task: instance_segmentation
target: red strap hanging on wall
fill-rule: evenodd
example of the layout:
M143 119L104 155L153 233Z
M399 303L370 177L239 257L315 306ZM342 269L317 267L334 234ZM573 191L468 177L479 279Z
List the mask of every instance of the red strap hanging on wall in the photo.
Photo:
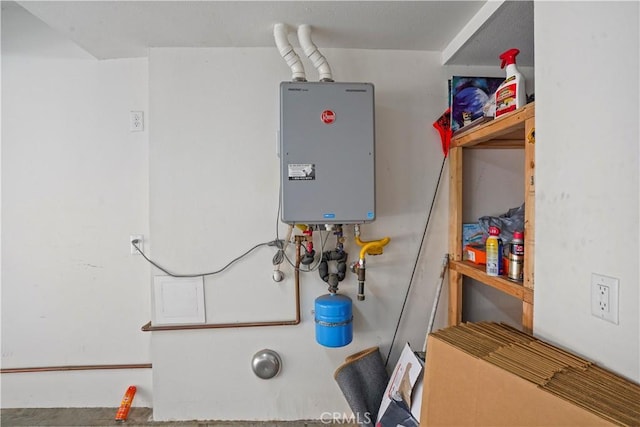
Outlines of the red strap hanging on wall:
M440 135L443 153L446 159L448 155L452 133L451 128L450 122L451 116L451 109L449 108L433 123L433 127L437 129Z

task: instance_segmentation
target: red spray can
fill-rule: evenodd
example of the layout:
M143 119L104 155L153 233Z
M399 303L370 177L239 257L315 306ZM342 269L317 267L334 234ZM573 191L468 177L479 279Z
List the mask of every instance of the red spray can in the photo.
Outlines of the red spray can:
M116 414L115 419L118 422L122 422L126 421L137 389L135 386L129 386L127 390L122 399L121 404Z

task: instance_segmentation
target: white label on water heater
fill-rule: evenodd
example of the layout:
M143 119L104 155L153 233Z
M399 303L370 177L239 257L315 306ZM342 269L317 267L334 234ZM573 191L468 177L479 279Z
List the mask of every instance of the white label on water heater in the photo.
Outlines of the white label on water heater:
M292 181L295 180L315 180L315 164L288 164L288 179Z

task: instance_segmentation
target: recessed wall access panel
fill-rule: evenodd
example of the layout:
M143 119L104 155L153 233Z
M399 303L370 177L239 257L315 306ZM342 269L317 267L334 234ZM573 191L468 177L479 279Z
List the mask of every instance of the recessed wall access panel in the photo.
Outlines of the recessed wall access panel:
M365 223L375 220L375 145L374 86L368 83L298 82L283 82L280 86L280 138L281 190L282 194L281 219L284 223L317 224L336 224Z
M178 278L167 276L154 276L153 301L153 325L160 325L183 324L200 324L205 322L204 280L202 276L191 278Z

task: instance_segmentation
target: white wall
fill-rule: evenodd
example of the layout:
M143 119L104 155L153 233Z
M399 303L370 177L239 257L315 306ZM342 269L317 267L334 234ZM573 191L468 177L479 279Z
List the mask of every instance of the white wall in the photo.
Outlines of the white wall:
M639 253L639 126L639 4L635 2L535 2L535 19L537 103L536 108L536 292L534 330L537 335L571 349L635 381L640 380ZM590 315L590 284L592 271L620 279L619 324L613 325Z
M340 81L372 81L376 86L378 220L363 228L363 238L393 237L383 256L368 260L367 301L355 304L355 340L347 348L330 350L314 344L311 310L315 298L327 289L317 276L302 275L303 322L300 326L256 329L141 333L138 328L150 318L150 268L138 257L130 257L126 241L130 232L150 234L149 250L155 259L178 271L216 269L257 242L272 239L276 222L278 163L275 155L279 82L291 76L275 49L153 49L149 60L96 61L33 20L8 19L4 9L2 33L2 367L77 364L154 362L152 398L150 370L2 375L2 407L116 406L127 384L141 386L134 404L154 407L155 419L285 419L318 418L323 411L349 411L332 375L345 356L378 344L386 357L419 244L442 158L437 132L430 126L446 106L446 80L452 73L440 67L440 53L344 50L324 51ZM638 237L638 3L536 3L537 199L535 333L638 381L640 377L640 342L638 248L628 236ZM283 285L270 281L272 249L260 249L220 277L206 280L208 322L278 319L293 315L291 268ZM421 348L443 253L447 251L447 180L443 181L391 362L405 340ZM620 325L612 325L590 316L589 284L592 271L620 278ZM265 346L279 351L285 361L282 374L271 381L257 380L249 369L250 355ZM128 133L128 112L132 109L145 109L152 148L147 147L147 133ZM611 94L611 86L592 82L608 80L627 76L620 109L603 103ZM356 283L351 273L341 289L354 298ZM436 328L445 324L446 292L442 297Z
M148 264L129 254L128 239L130 233L148 233L148 148L146 132L133 134L128 131L129 110L147 110L148 86L147 59L97 61L74 45L59 38L55 33L17 6L3 9L2 22L2 368L74 365L150 363L149 337L139 330L149 317ZM118 406L127 385L136 384L139 388L134 405L151 406L151 371L139 370L2 374L2 407Z
M355 301L354 342L341 349L328 349L314 343L314 325L311 312L315 298L326 293L326 285L315 273L302 275L302 322L301 326L153 333L154 419L319 419L323 411L350 411L332 375L347 355L378 344L386 357L414 262L442 159L439 138L431 124L446 107L446 82L437 53L352 50L324 50L338 81L373 81L376 89L377 221L362 227L363 240L388 236L392 239L383 256L368 259L366 301L356 302L357 281L350 271L340 288ZM183 272L214 270L256 243L274 239L278 198L279 163L276 154L276 130L278 126L278 82L291 79L289 70L274 48L254 49L152 49L150 55L150 202L151 249L154 257L173 270ZM273 249L263 247L225 273L205 280L207 322L287 319L293 317L292 268L285 268L288 279L277 285L271 279ZM407 314L396 347L408 339L417 350L422 347L441 260L446 250L446 198L438 204L424 252L430 255L420 264ZM283 373L266 382L254 376L250 368L251 355L265 347L278 351L283 359ZM442 303L439 327L443 325L447 302ZM355 260L356 246L350 241L346 248ZM308 78L317 80L317 73L307 64ZM287 228L280 226L281 237Z

